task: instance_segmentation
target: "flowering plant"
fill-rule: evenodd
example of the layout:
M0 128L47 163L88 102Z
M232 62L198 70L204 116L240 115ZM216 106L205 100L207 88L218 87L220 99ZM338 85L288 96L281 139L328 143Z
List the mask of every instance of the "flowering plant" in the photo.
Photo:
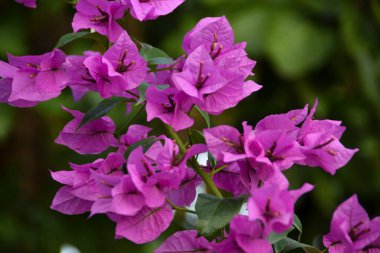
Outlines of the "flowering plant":
M182 46L184 54L174 59L159 49L131 38L118 22L127 12L140 21L151 20L173 12L184 0L80 0L75 2L76 13L72 24L74 33L63 36L53 51L37 56L8 56L8 63L0 61L0 101L18 107L30 107L58 96L68 86L71 90L76 101L88 92L96 92L103 100L93 109L85 113L63 107L73 118L63 129L55 141L83 155L109 152L106 156L87 164L70 164L70 170L51 172L52 178L63 185L54 198L51 208L65 214L72 215L90 212L90 216L103 214L116 223L116 238L125 238L137 244L148 243L158 238L172 223L175 211L196 215L197 221L195 228L177 232L168 238L155 252L159 253L168 252L285 252L299 247L308 252L319 252L323 250L287 236L294 229L302 233L302 226L293 208L299 197L315 188L307 183L295 190L289 190L289 183L283 172L296 164L321 168L332 175L347 163L358 150L344 147L340 139L345 130L340 121L314 119L318 101L309 110L309 106L264 118L253 127L246 122L242 122L242 131L226 125L211 126L209 115L219 115L263 87L250 79L256 62L250 59L245 51L246 43L235 43L233 30L225 17L203 18L185 35ZM370 219L354 195L338 207L333 216L330 232L323 238L324 250L331 252L378 252L380 248L380 218ZM60 48L70 42L96 33L107 38L110 43L103 52L86 51L81 55L66 55ZM159 118L167 135L153 136L149 127L135 124L134 119L145 110L148 122ZM108 113L120 103L126 106L125 124L118 129ZM193 111L200 113L207 123L207 129L194 129ZM29 7L36 7L36 1L17 0ZM205 184L207 193L197 194L197 187ZM207 163L200 164L198 157L207 153ZM188 207L195 202L195 209Z

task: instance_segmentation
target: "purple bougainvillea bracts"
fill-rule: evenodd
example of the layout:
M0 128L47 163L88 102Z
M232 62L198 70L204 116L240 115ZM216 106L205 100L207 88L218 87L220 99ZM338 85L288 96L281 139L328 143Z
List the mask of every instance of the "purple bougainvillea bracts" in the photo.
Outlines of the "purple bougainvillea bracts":
M32 8L36 8L37 6L36 0L14 0L18 3L22 4L27 7Z
M120 35L123 31L122 27L115 21L124 17L125 7L120 1L89 0L79 0L77 4L75 5L77 12L74 17L72 24L75 33L81 29L85 29L90 28L95 30L99 33L108 37L110 41L114 42L118 39Z
M66 60L65 54L60 49L54 49L53 51L42 55L34 56L14 56L8 53L8 58L9 64L0 61L0 77L5 80L7 80L5 84L7 92L2 96L6 97L5 101L16 106L27 107L35 105L39 102L46 101L56 97L60 95L62 90L66 87L68 80L67 74L63 67Z
M81 127L80 126L82 120L85 115L81 112L64 108L68 112L75 118L67 124L61 132L56 140L56 143L66 146L80 154L96 154L100 153L104 151L111 146L117 146L117 140L114 136L115 127L114 123L111 118L107 117L103 117L94 121L88 123Z
M160 16L166 15L170 13L174 10L180 5L186 1L184 0L126 0L128 7L129 5L130 11L132 16L140 21L151 20L155 19Z
M354 253L359 252L367 253L374 252L378 252L380 248L380 217L377 217L371 220L365 210L360 204L356 195L354 195L341 204L335 211L331 223L330 233L323 237L323 243L331 253L346 252L350 252Z
M255 62L248 57L245 42L235 42L234 32L226 17L208 17L201 20L184 37L182 45L184 53L173 59L161 50L136 40L122 28L126 12L139 21L151 20L172 12L186 0L78 0L75 4L75 13L72 24L74 32L84 29L91 29L91 36L104 35L109 40L101 51L86 51L81 54L67 56L59 48L38 56L8 56L8 62L0 62L0 102L19 107L30 107L59 96L65 87L70 87L75 101L79 101L89 93L95 93L102 101L87 113L62 107L73 117L57 136L56 143L63 145L82 155L94 155L93 162L82 164L69 163L69 170L51 171L52 178L62 185L52 201L51 208L63 214L72 215L88 213L90 217L103 214L116 224L115 237L127 239L137 244L149 243L159 238L172 223L176 212L190 213L186 218L186 230L172 233L154 252L159 253L192 252L221 253L278 253L287 248L313 248L286 237L293 228L301 229L295 214L295 204L301 196L313 190L313 185L306 183L293 191L284 172L298 165L321 168L332 175L348 163L358 149L347 149L340 141L345 128L340 121L314 119L318 100L309 112L308 106L281 114L269 115L252 126L246 122L242 122L242 132L230 125L211 126L210 115L219 115L226 110L237 106L239 102L263 87L252 80ZM380 217L370 220L355 195L338 207L333 216L330 232L322 238L327 251L333 253L378 253L380 248ZM108 114L120 104L126 111L114 121ZM17 1L29 7L36 8L35 1ZM203 128L199 116L204 118L209 127ZM139 117L141 112L147 118Z

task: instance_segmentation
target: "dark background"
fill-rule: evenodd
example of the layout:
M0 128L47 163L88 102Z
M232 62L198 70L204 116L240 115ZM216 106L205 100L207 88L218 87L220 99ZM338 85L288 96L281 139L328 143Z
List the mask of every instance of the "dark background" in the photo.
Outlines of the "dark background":
M247 41L249 56L257 61L254 80L265 87L244 101L237 107L213 119L214 124L230 124L239 127L243 119L253 124L268 114L285 112L291 109L300 108L307 103L312 104L318 96L320 104L317 113L318 118L340 119L348 129L342 141L348 147L360 147L360 152L333 177L319 169L297 167L288 173L294 188L306 181L316 185L316 189L301 200L296 210L304 224L303 242L311 243L313 237L327 232L331 215L336 206L355 192L371 216L380 215L380 97L380 32L380 2L376 0L232 0L189 0L171 15L149 22L139 23L127 17L122 22L132 36L163 49L174 57L180 54L183 35L203 17L226 15L235 30L237 41ZM125 240L113 241L114 224L103 216L96 216L88 220L86 215L78 216L66 216L48 209L59 184L50 179L49 170L68 169L68 160L77 163L94 160L94 156L82 157L62 146L54 144L54 140L62 128L71 117L60 108L62 104L74 109L88 110L99 100L95 95L88 95L79 103L74 103L68 90L61 97L29 109L12 108L7 105L0 104L0 253L31 253L58 252L62 244L69 243L76 246L82 253L151 252L159 243L136 248ZM4 60L7 52L17 55L30 54L40 54L51 50L62 35L71 31L71 22L74 12L71 5L62 0L41 0L37 9L28 9L9 0L0 0L0 58ZM95 48L91 41L80 41L64 48L66 53L80 53L86 49ZM116 113L116 121L123 122L122 113Z

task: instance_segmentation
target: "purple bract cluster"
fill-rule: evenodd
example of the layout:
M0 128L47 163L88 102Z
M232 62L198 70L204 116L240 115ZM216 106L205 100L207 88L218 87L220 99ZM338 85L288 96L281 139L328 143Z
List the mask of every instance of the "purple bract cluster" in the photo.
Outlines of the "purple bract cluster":
M132 16L140 21L153 19L168 14L178 7L185 0L80 0L75 3L76 12L72 25L75 32L87 28L106 36L111 43L105 52L86 51L81 55L67 55L59 49L39 56L8 56L8 63L0 61L0 102L19 107L30 107L59 96L66 87L71 88L75 100L80 100L87 92L95 92L104 100L117 98L127 103L128 112L138 105L145 109L148 121L158 118L171 137L149 135L151 129L146 126L128 123L126 132L120 133L112 119L104 114L92 120L85 119L88 114L62 107L74 117L61 131L55 142L84 155L109 152L105 157L83 165L70 163L71 170L51 172L53 179L63 185L54 198L51 208L65 214L72 215L90 212L90 216L103 213L116 223L116 238L125 238L139 244L150 242L159 237L170 225L174 217L174 210L194 213L202 220L201 213L187 209L197 198L196 188L203 180L217 201L234 198L247 201L246 216L234 212L228 221L212 239L200 236L197 230L180 231L169 237L155 252L268 253L273 251L271 235L288 234L295 222L294 208L298 199L315 187L307 183L293 191L283 172L297 165L321 168L332 175L349 161L359 149L347 149L340 141L345 130L340 121L314 119L318 100L310 110L308 106L282 114L270 115L260 121L253 127L243 121L242 131L226 125L211 127L198 132L203 141L184 143L176 132L182 130L193 130L194 120L189 113L195 108L202 114L219 115L263 87L249 79L256 62L250 59L245 51L246 43L235 43L233 30L225 17L204 18L185 35L182 46L184 54L168 63L152 62L143 55L144 44L135 42L118 23L129 9ZM345 202L335 211L329 234L324 237L324 245L333 253L377 253L380 248L380 218L370 220L355 196ZM209 154L208 164L200 166L197 160L198 154ZM37 7L34 0L16 0L29 7Z

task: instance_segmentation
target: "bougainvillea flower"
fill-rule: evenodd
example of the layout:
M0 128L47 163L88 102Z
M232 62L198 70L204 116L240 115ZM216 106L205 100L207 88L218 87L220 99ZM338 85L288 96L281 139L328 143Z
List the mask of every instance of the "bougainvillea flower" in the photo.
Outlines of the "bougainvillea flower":
M306 158L298 163L300 164L315 167L319 166L327 172L333 175L340 168L347 164L348 162L359 149L348 149L343 146L339 140L345 130L340 121L326 120L313 120L312 118L314 115L318 102L317 100L314 106L307 117L302 126L298 135L299 143L303 146L302 150Z
M116 72L120 73L124 77L125 85L124 90L129 90L133 89L137 87L144 81L147 71L147 64L145 60L140 56L137 46L133 42L125 30L113 45L105 52L104 57L106 59L110 62Z
M222 87L213 93L208 95L204 97L204 103L198 103L200 108L205 111L211 114L216 115L221 114L224 110L235 107L239 102L253 93L261 89L263 87L250 80L244 82L243 76L240 75L227 82L226 85Z
M176 189L185 175L178 169L167 171L162 171L152 165L150 160L144 154L141 147L140 147L131 152L128 161L128 170L131 176L132 180L137 188L144 196L146 205L152 208L156 208L162 206L165 201L165 193L171 189Z
M201 179L200 178L192 169L188 168L187 167L185 176L182 180L178 188L174 190L169 191L166 195L166 196L174 205L182 207L183 206L188 206L195 200L196 196L196 187L201 183Z
M144 139L148 137L148 133L152 130L148 126L134 124L130 126L129 127L126 133L120 137L120 143L126 146L129 146L136 142L137 142Z
M36 8L37 6L36 0L16 0L16 2L22 4L27 7L32 8Z
M332 219L330 233L323 237L323 243L331 253L350 252L354 253L359 252L377 252L380 240L380 226L379 217L372 220L370 220L366 211L360 204L356 195L354 195L341 204L335 211Z
M81 154L96 154L100 153L104 151L111 146L117 146L117 140L113 134L115 130L115 125L111 118L105 116L85 124L79 128L79 127L84 116L84 114L78 111L71 110L63 108L68 112L75 118L68 123L60 133L58 137L55 141L58 144L64 145L77 152Z
M121 19L124 15L125 9L125 5L118 1L90 0L92 1L84 0L79 0L76 6L77 13L75 15L73 20L72 25L74 32L76 32L81 29L85 29L90 28L95 29L99 33L108 37L110 41L114 42L118 39L120 35L123 31L122 27L115 20Z
M64 185L56 194L53 200L51 207L52 209L65 214L72 215L77 214L81 214L90 211L93 201L88 199L84 199L76 196L72 193L73 190L80 189L85 189L88 187L90 179L90 173L89 169L91 165L87 165L79 166L73 164L70 166L74 169L71 171L63 171L51 172L51 175L54 180Z
M169 14L186 0L127 0L127 4L128 2L132 16L140 21L157 19L157 17Z
M308 110L307 104L303 109L292 110L287 113L281 114L274 114L270 115L259 121L256 125L254 131L256 135L263 131L270 130L280 130L284 131L291 136L297 136L300 129L296 126L305 120Z
M253 75L252 70L256 64L256 62L248 58L247 52L245 51L246 43L242 42L237 44L232 48L225 50L220 53L218 57L214 59L214 62L217 67L222 70L222 74L230 74L241 75L245 78L249 76Z
M172 235L163 242L160 247L155 250L154 253L168 253L183 252L206 253L211 253L213 252L211 243L203 237L198 237L198 234L196 230L186 230L184 231L179 231Z
M98 198L94 202L91 209L91 215L102 213L106 214L111 213L120 215L133 216L137 214L144 206L144 197L137 189L134 185L129 175L124 175L121 173L113 173L109 174L104 174L98 177L97 184L97 191Z
M91 76L96 82L97 89L101 97L108 98L114 96L123 96L125 91L129 87L125 81L124 77L118 72L114 68L110 62L99 54L98 54L87 57L84 62L84 64L88 71Z
M76 55L72 55L67 57L64 65L68 78L67 84L71 89L75 100L78 101L83 95L89 91L96 91L98 90L95 79L91 76L88 70L84 64L84 60L88 57L98 53L87 51L84 56Z
M62 66L66 58L65 54L60 49L54 49L52 52L36 56L22 56L18 57L8 54L9 64L18 69L14 73L14 68L13 68L11 93L9 97L9 104L18 101L22 101L39 102L49 100L60 95L61 91L66 87L68 79L65 71ZM0 76L4 76L1 73Z
M190 54L186 60L185 64L181 73L174 73L172 76L172 80L176 87L188 95L197 99L203 102L205 95L211 94L226 85L226 80L222 77L217 69L214 65L212 59L208 53L204 46L200 46Z
M229 253L233 252L240 253L269 253L273 252L271 244L263 237L264 233L262 225L259 221L254 220L254 221L249 220L248 216L238 215L233 218L230 224L230 233L227 239L219 243L214 246L215 251L219 253Z
M285 170L290 168L295 162L304 158L299 145L295 138L286 134L285 132L277 130L266 130L268 131L263 131L251 138L246 138L245 143L245 153L247 154L248 160L251 165L255 170L260 179L265 180L272 176L275 169Z
M13 78L18 69L14 67L7 63L0 61L0 103L7 103L12 106L19 107L32 107L39 103L37 102L33 102L20 99L21 100L15 100L11 102L9 100L12 90L12 86Z
M152 241L156 239L168 228L172 221L174 216L174 211L169 207L163 204L163 206L153 209L145 207L139 211L136 215L132 216L118 216L114 215L110 216L117 224L116 229L116 238L125 238L135 243L139 244L143 244Z
M309 184L304 184L300 189L294 190L289 190L277 184L264 183L263 187L253 189L251 193L252 195L248 201L249 220L259 220L264 224L266 235L273 231L276 233L281 233L291 228L294 220L294 205L298 198L305 193L312 190L313 186Z
M218 56L226 49L232 48L234 45L234 34L232 29L227 19L223 16L224 17L211 17L202 19L191 31L186 34L182 46L185 52L189 54L193 51L200 46L204 46L213 59Z
M174 88L168 88L164 90L160 90L153 85L147 88L146 95L146 102L147 120L150 121L155 118L159 118L165 123L173 127L177 131L188 128L194 124L194 120L187 115L187 113L191 108L191 104L189 104L189 100L186 95Z
M236 159L243 158L247 157L244 151L244 145L242 137L238 130L230 126L224 125L203 130L207 146L212 155L219 161L225 161L225 156L229 155L230 156L236 156Z
M225 191L231 192L234 196L239 196L243 194L248 194L248 188L243 183L241 178L242 176L241 170L241 166L239 166L237 162L233 162L235 163L228 164L228 166L224 169L215 174L212 178L217 187L224 190ZM219 164L215 167L224 166L220 164Z

